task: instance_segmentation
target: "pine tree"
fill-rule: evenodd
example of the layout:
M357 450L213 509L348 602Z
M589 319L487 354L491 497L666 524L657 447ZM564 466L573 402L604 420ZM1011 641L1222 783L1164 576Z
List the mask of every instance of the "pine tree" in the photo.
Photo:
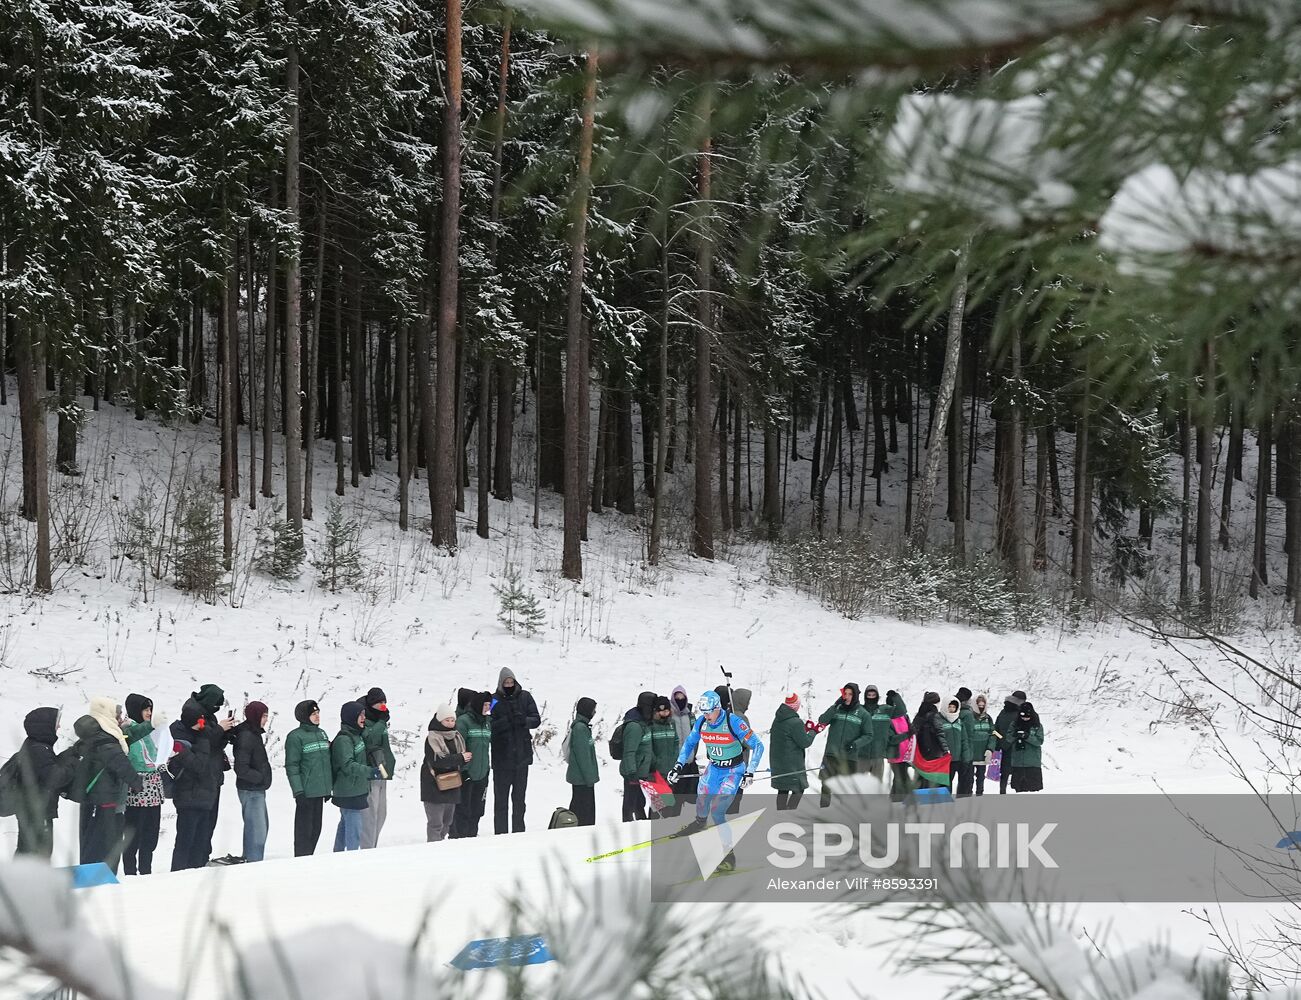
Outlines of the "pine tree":
M299 576L306 555L302 530L290 520L282 517L283 505L278 502L273 503L270 517L262 516L257 527L257 550L254 561L255 568L280 582L295 579Z
M213 603L217 600L224 575L222 560L221 526L217 511L212 483L203 478L198 483L186 490L181 501L176 527L177 534L172 562L174 579L179 589L200 597L208 603Z
M329 502L323 537L318 545L312 564L316 571L318 585L332 593L347 589L355 589L362 583L364 575L359 541L361 530L360 524L356 519L345 516L343 502L337 499L333 499Z
M505 584L494 584L492 588L499 600L498 620L513 634L521 633L530 636L538 633L545 623L546 617L544 609L535 594L522 585L519 570L513 566L507 569Z

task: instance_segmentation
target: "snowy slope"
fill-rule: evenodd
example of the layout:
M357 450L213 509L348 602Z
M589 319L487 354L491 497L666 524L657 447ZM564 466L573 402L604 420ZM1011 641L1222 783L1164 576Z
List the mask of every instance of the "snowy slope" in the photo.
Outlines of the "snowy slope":
M994 709L1013 687L1028 690L1046 724L1045 781L1054 792L1237 790L1219 739L1251 763L1258 752L1237 709L1225 703L1174 650L1117 627L1004 635L940 623L923 627L891 620L848 621L767 580L762 546L732 543L714 565L688 559L675 544L664 568L646 568L634 519L594 516L582 585L559 581L558 498L543 497L543 528L531 528L531 496L493 505L494 536L479 541L467 523L456 556L431 552L419 516L406 536L396 530L393 477L386 470L347 495L348 508L361 518L372 571L371 594L330 595L313 586L310 567L296 586L283 587L247 571L255 515L244 511L232 601L206 606L153 579L143 600L134 564L112 554L110 525L143 482L159 489L183 475L188 460L212 466L212 428L164 428L105 408L85 433L82 478L63 482L54 508L61 539L72 545L71 511L88 543L83 567L66 571L48 599L6 595L0 637L1 759L18 746L23 713L41 703L63 706L65 734L93 694L146 693L174 719L188 694L209 681L223 685L235 710L252 698L271 705L270 754L278 764L297 700L320 699L326 729L336 731L339 705L378 684L388 693L399 765L380 851L361 857L328 857L336 811L329 807L318 858L290 860L292 803L281 771L270 792L269 862L259 867L157 876L87 894L144 965L165 972L175 949L160 946L185 931L185 920L156 920L163 941L141 945L127 929L161 911L187 915L212 891L211 910L242 936L259 913L281 934L311 925L358 921L395 940L408 940L429 899L438 897L454 933L435 947L439 959L500 921L500 898L518 874L538 892L540 864L555 849L571 867L589 851L586 832L545 833L425 846L416 772L419 742L434 707L462 686L493 688L500 668L509 664L539 703L544 718L529 788L529 830L542 831L553 807L569 802L558 748L575 699L591 695L600 705L594 727L603 767L596 800L603 842L636 834L617 825L620 782L602 747L616 720L644 688L666 693L680 682L693 693L719 683L719 663L755 693L749 717L763 735L786 692L796 690L816 715L846 680L900 689L912 710L928 688L949 694L961 685L988 692ZM880 917L809 912L786 906L756 908L755 917L797 948L799 970L831 996L844 996L847 981L879 997L900 995L879 959L862 978L862 948L888 941L890 928ZM1107 922L1143 938L1163 928L1179 942L1203 941L1203 929L1176 907L1131 907L1086 910L1092 931ZM494 585L513 566L543 602L548 624L536 638L513 637L496 620ZM1244 679L1209 651L1186 643L1183 651L1228 689L1248 692ZM214 848L218 854L240 851L238 803L228 787ZM1295 636L1273 633L1245 645L1263 656L1290 662L1299 650ZM383 885L384 926L357 915L358 887ZM75 848L75 808L66 805L57 831L59 860L71 861ZM318 525L334 478L324 447L317 465ZM157 867L168 866L174 820L166 809ZM1183 701L1182 683L1216 725L1172 707ZM0 857L13 850L14 822L0 819ZM14 415L0 410L0 431L17 451ZM218 996L215 977L204 975L193 996ZM413 484L413 511L424 509L423 484ZM491 831L491 794L482 832ZM9 461L9 500L17 483Z

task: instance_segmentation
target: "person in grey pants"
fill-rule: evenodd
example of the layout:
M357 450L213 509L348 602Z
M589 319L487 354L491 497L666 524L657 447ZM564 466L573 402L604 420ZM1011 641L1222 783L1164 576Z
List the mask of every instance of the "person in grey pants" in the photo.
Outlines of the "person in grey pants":
M376 771L370 783L366 808L363 815L361 850L376 848L387 815L387 784L392 779L395 768L395 758L390 744L389 727L390 715L384 690L374 686L360 701L365 705L365 724L362 734L368 761Z
M455 709L449 704L439 705L430 723L425 743L421 773L421 797L427 818L427 842L436 842L445 839L450 831L457 806L461 798L461 785L464 770L472 758L461 732L457 730ZM439 776L456 775L455 785L447 778L442 779L445 787L439 787Z

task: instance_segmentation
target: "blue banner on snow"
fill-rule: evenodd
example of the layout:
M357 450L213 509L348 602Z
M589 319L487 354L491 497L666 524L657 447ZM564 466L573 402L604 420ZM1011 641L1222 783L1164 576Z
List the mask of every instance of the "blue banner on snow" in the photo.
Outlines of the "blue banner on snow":
M103 862L73 866L69 868L73 877L73 888L77 889L112 884L118 884L118 880L111 869Z
M553 957L541 935L520 935L509 937L475 940L467 944L449 964L453 967L464 971L502 966L521 966L541 964L552 961Z

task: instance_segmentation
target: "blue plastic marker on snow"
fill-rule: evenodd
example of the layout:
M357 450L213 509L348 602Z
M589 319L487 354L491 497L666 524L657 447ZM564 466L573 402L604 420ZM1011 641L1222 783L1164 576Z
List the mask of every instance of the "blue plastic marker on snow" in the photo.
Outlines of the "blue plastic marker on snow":
M466 971L504 966L515 967L548 963L554 959L541 935L519 935L510 937L470 941L448 965Z

